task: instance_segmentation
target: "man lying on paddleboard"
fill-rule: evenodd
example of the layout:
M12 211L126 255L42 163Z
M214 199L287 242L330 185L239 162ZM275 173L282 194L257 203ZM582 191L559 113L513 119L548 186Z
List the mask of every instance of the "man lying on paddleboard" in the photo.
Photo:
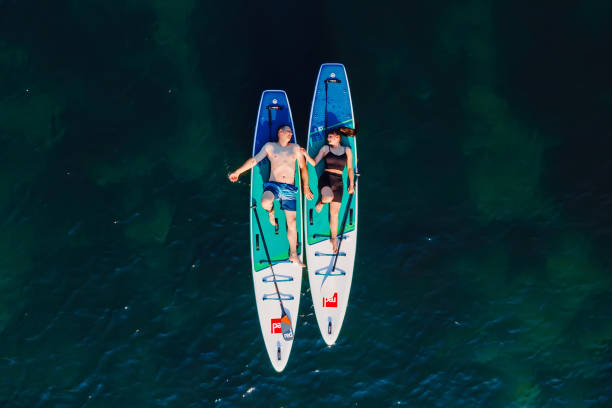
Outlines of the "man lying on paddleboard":
M279 200L281 209L285 211L287 223L287 235L290 251L289 261L304 267L297 254L296 202L297 188L294 183L295 171L295 161L298 161L306 198L310 200L314 197L308 185L308 171L299 144L289 143L293 135L290 127L286 125L278 128L278 142L267 142L255 156L247 160L244 164L229 175L230 182L236 182L241 174L249 170L266 157L269 159L271 167L269 181L264 184L264 190L261 200L261 205L269 214L269 220L272 225L276 225L275 220L273 200Z

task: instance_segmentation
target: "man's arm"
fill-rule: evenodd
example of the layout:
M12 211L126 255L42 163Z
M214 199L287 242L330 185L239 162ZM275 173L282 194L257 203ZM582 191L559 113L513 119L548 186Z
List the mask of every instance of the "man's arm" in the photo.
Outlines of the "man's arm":
M315 167L320 161L329 151L329 147L328 145L324 145L319 151L317 155L314 160L315 164L314 163Z
M309 184L309 178L308 169L305 162L304 157L299 146L296 146L295 153L298 163L302 180L302 183L304 187L304 193L307 199L309 200L313 199L313 195L310 189Z
M264 159L267 155L268 147L269 147L267 142L258 153L253 157L246 160L244 164L237 169L228 176L231 182L236 182L241 174L249 170L255 166L259 162Z

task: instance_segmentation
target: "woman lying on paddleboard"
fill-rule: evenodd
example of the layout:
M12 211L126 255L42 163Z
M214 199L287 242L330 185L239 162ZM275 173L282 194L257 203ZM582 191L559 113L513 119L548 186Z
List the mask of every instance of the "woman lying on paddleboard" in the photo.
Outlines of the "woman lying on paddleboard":
M318 182L318 187L320 194L319 200L315 207L316 211L320 212L324 204L330 203L330 232L331 241L334 253L338 251L337 240L338 220L338 216L341 205L343 193L343 185L342 174L345 167L347 167L349 180L348 193L353 195L354 189L353 156L350 147L341 145L341 136L355 136L355 130L345 127L340 127L329 132L327 137L328 143L321 148L314 160L309 156L305 149L301 149L307 162L314 167L320 162L322 158L325 158L325 169Z

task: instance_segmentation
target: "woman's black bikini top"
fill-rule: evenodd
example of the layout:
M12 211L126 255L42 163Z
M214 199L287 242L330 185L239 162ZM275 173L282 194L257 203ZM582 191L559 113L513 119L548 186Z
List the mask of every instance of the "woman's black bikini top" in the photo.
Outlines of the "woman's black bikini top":
M332 153L330 149L325 157L325 169L343 170L346 165L347 161L346 149L341 155L336 155Z

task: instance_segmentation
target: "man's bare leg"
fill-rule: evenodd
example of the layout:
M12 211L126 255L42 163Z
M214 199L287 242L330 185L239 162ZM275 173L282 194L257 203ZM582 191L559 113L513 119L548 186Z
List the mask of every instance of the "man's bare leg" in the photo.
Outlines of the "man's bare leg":
M330 202L330 228L331 234L330 234L333 251L335 254L338 250L337 239L338 223L338 219L339 211L342 203L336 202Z
M274 194L270 191L266 191L262 194L261 203L262 207L267 211L268 211L270 223L275 226L276 224L275 220L274 207L273 202L274 204Z
M321 196L319 202L316 204L315 209L318 212L320 212L324 204L330 203L332 201L333 197L333 192L330 187L326 186L321 189Z
M285 210L285 214L287 222L287 238L289 242L290 253L289 260L294 263L303 268L305 266L300 260L297 254L297 239L296 216L296 211L291 211Z

